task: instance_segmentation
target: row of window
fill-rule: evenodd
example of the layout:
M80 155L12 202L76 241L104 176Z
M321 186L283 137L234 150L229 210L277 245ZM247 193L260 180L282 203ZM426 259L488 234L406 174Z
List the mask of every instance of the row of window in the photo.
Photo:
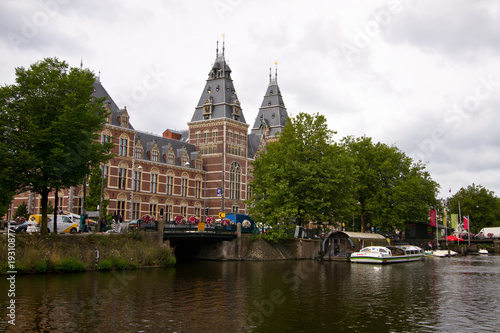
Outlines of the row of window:
M118 189L126 189L127 177L127 169L120 167L118 170ZM132 190L137 191L141 191L142 171L134 171L133 173L132 186ZM158 174L154 173L150 173L150 193L157 193L158 189ZM174 181L174 176L170 174L167 174L166 179L166 195L173 195ZM189 179L184 176L181 180L180 196L187 196L188 192L188 183ZM196 178L195 183L195 198L201 198L202 185L202 181ZM107 176L108 171L107 166L105 166L104 175Z
M218 130L213 130L211 134L208 130L203 133L203 138L201 132L199 131L195 133L195 137L196 145L213 143L217 143L218 137ZM229 131L227 138L227 142L237 144L246 145L246 139L245 134ZM212 134L212 136L209 135Z
M244 157L245 155L245 148L243 147L232 145L228 145L227 149L229 154L231 154Z
M121 136L119 140L119 151L118 155L124 157L128 156L128 148L129 140L125 136ZM158 148L152 148L150 156L150 160L154 162L160 162L160 154ZM173 151L170 151L165 158L167 164L174 165L175 163L175 155ZM139 159L143 159L143 147L136 147L134 150L134 158ZM190 160L187 151L181 158L181 166L187 166L190 164ZM201 171L202 167L202 160L195 160L195 168ZM110 142L111 138L109 135L102 134L102 142Z

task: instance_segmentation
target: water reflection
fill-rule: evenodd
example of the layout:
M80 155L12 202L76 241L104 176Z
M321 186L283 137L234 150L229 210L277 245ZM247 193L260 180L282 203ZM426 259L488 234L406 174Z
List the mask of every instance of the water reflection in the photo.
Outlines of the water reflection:
M176 268L73 274L18 276L16 283L16 327L0 322L0 329L15 332L34 331L49 332L221 332L343 332L447 332L498 331L497 322L500 312L497 306L500 296L500 256L471 256L456 258L427 258L419 262L381 266L332 262L300 261L248 262L180 262ZM0 297L1 305L6 308L8 300L5 292ZM6 280L1 279L2 290L8 290Z

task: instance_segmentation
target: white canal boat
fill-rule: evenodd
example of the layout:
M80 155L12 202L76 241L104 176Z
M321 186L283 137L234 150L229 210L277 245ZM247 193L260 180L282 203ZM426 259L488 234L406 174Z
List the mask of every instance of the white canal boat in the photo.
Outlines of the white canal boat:
M354 263L368 263L381 264L396 263L416 261L421 260L424 255L423 249L419 247L410 245L404 245L400 246L372 246L366 247L357 252L351 254L350 261Z
M455 251L451 250L434 250L432 251L426 251L425 254L426 256L435 257L444 257L455 256L459 254Z

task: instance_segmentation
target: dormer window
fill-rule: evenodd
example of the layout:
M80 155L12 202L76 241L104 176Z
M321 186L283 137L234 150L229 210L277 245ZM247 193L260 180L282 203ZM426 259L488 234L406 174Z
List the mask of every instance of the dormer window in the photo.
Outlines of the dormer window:
M142 147L136 147L134 151L134 158L137 159L142 159L142 154L143 150Z
M128 127L128 116L124 115L121 118L121 126L124 127Z
M167 156L167 164L169 164L173 165L174 163L174 159L175 157L173 153L169 153Z
M160 161L159 160L159 150L155 148L151 151L151 161L156 162Z

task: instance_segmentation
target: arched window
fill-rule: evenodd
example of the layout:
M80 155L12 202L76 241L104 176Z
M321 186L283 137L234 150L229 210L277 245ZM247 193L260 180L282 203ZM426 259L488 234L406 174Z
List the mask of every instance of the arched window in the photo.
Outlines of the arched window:
M241 167L239 163L235 162L233 162L230 167L230 199L235 200L240 200L241 175Z

